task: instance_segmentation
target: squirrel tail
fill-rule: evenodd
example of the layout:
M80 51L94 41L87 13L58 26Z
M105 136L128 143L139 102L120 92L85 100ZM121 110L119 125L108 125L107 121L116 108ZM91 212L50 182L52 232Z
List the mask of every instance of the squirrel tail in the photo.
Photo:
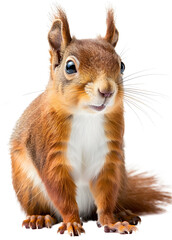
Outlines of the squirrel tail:
M129 172L127 177L128 179L128 183L125 192L125 198L123 195L122 199L119 199L119 206L123 209L128 209L132 211L133 213L141 215L147 214L151 214L160 213L164 211L163 206L167 204L172 203L172 195L170 192L162 191L162 186L159 185L156 177L154 176L149 176L145 173L136 174L134 171L130 171L132 172Z

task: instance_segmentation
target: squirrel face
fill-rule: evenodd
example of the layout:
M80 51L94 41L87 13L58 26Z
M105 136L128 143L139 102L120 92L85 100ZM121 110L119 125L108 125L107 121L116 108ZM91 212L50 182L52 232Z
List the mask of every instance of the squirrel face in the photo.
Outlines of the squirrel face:
M109 10L107 17L107 32L105 38L79 40L70 37L69 27L66 16L62 10L60 10L60 15L54 22L49 34L49 40L51 48L50 52L51 54L51 76L50 85L53 89L55 95L58 95L58 102L60 98L62 104L66 107L67 111L74 113L75 112L82 112L84 111L92 113L101 113L108 112L116 106L118 101L121 97L121 90L122 86L118 83L121 82L121 62L120 58L115 51L114 48L117 42L118 37L118 33L115 27L113 17L113 12Z

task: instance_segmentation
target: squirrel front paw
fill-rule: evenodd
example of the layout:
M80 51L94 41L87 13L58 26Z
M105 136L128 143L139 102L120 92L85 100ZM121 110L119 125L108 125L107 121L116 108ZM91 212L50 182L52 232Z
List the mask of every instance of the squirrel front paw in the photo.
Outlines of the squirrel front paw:
M137 230L137 228L133 225L131 225L126 221L122 222L117 222L113 224L110 224L104 225L104 232L108 233L109 232L116 232L122 234L129 234L127 233L131 234L132 232ZM97 226L100 227L102 226L99 221L98 223L97 221Z
M85 233L85 231L83 227L82 227L80 223L75 222L71 223L73 222L64 223L64 221L60 227L59 227L57 232L61 234L65 234L64 233L66 230L70 236L78 236L82 234L80 233Z

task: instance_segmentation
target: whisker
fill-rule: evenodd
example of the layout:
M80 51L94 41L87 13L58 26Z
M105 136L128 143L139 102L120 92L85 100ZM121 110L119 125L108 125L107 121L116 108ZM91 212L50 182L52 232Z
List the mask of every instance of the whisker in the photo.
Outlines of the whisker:
M123 57L123 55L130 49L128 48L123 48L123 49L119 55L122 59Z
M149 99L153 101L156 101L156 99L152 97L161 97L166 96L162 94L157 92L149 91L141 89L131 88L124 88L122 92L124 93L128 93L136 97L140 97L142 100Z
M40 93L44 91L45 90L42 90L38 91L32 92L21 94L23 95L17 95L19 96L15 95L13 96L13 100L1 103L0 106L8 105L9 104L14 103L20 100L21 97L25 97L25 96L37 93Z
M153 102L159 103L157 100L152 98L148 96L140 95L133 93L129 92L125 92L125 96L126 95L133 97L133 100L136 100L137 102L137 100L141 102L142 102L142 104L146 102L149 104L151 104Z
M40 91L36 91L23 94L20 96L26 96L32 94L43 92L45 90L38 90Z
M123 80L124 80L129 77L132 76L137 75L135 74L141 73L152 70L153 69L144 69L139 71L138 71L128 75L123 78Z
M128 101L135 107L147 116L152 123L154 124L153 120L151 118L148 113L144 110L136 103L129 97L127 96L125 96L125 100Z
M145 98L148 98L153 100L155 99L153 99L151 94L146 93L139 91L141 92L132 90L126 89L123 91L126 93L134 94L133 95Z
M161 95L159 96L160 95L155 95L144 92L138 91L128 90L124 90L124 93L129 94L132 96L133 96L144 101L148 101L148 103L150 99L152 103L153 102L160 102L157 100L157 96L158 98L162 96Z
M135 107L136 107L146 115L148 116L152 123L153 123L152 119L148 113L142 108L136 103L139 103L147 107L148 108L160 117L161 117L161 115L151 107L145 103L144 103L141 101L137 99L132 96L128 96L126 95L124 96L128 99L126 100L130 99L130 100Z
M126 83L125 86L140 86L144 84L140 82L141 83Z
M159 92L151 91L142 89L134 88L126 87L125 86L124 91L131 91L136 93L140 93L145 95L156 96L166 96L161 93L157 93Z
M124 96L129 97L133 100L138 102L147 107L150 109L159 116L161 115L150 106L143 102L139 99L136 98L130 94L126 94L128 95L124 94Z
M151 73L149 74L145 74L137 76L127 79L123 81L123 80L118 83L119 84L123 84L129 81L140 78L151 76L167 76L164 74L155 74Z
M137 114L135 110L131 107L130 102L125 99L124 98L124 103L127 104L127 105L134 113L140 122L141 122L141 121L138 114Z

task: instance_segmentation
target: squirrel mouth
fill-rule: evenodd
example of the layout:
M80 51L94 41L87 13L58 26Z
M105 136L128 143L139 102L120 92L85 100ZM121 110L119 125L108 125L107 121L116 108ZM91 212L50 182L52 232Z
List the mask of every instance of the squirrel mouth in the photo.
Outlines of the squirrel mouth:
M89 107L97 111L103 111L101 110L105 109L106 105L104 104L103 104L99 106L90 105Z

